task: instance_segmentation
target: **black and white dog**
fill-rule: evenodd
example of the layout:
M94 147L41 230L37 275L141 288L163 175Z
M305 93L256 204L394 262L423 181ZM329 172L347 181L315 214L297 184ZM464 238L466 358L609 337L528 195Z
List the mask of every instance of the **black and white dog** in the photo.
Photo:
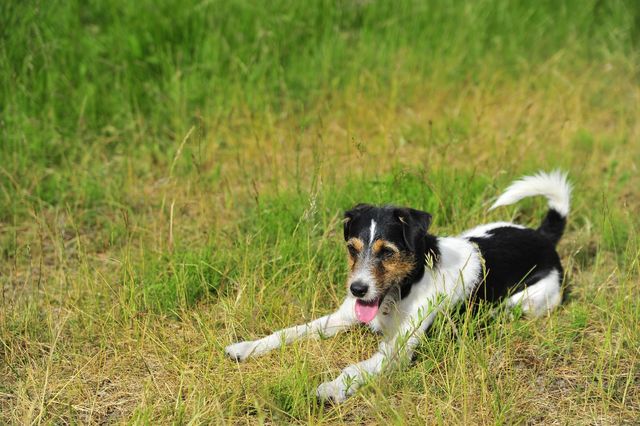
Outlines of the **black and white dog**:
M364 323L383 334L384 340L371 358L346 367L335 380L321 384L317 390L318 398L341 402L351 395L372 375L410 360L421 335L429 328L438 312L471 298L493 302L505 300L508 307L520 306L523 313L533 316L545 315L561 303L563 270L555 247L563 234L569 209L571 188L565 175L557 171L524 177L513 183L491 208L512 204L525 197L540 195L547 197L549 209L541 225L536 230L506 222L489 223L469 230L456 237L438 237L427 233L432 218L429 213L409 208L360 204L345 213L344 233L349 259L348 295L337 311L309 323L281 330L261 339L236 343L226 347L226 353L235 360L243 361L252 356L257 356L306 336L331 336L355 324Z

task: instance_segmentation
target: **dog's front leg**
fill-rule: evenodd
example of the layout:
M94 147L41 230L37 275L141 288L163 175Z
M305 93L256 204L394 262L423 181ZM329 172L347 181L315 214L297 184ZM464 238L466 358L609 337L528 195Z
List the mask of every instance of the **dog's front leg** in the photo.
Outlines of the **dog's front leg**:
M316 392L317 397L323 400L329 400L335 403L340 403L355 393L357 389L365 383L369 377L377 375L385 369L393 369L410 362L414 350L425 330L433 323L437 310L431 304L420 309L412 315L408 315L392 338L387 342L382 342L378 351L371 358L349 366L342 370L341 374L333 381L324 383L319 386Z
M243 361L250 357L259 356L279 347L282 344L289 344L306 336L313 337L321 336L326 337L332 336L356 323L354 308L355 299L351 298L347 298L336 312L322 317L308 323L280 330L266 337L257 340L240 342L228 346L224 349L228 356L238 361Z
M366 382L368 376L378 375L382 370L383 363L388 360L383 348L385 344L381 344L381 349L370 358L355 364L349 366L342 370L341 374L333 381L322 383L317 389L316 394L319 399L326 400L336 403L342 402L355 393L360 386Z

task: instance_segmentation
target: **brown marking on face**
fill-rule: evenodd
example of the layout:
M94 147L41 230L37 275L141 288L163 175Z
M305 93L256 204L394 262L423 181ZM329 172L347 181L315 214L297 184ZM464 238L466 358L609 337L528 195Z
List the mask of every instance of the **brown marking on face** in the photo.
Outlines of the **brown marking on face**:
M349 249L349 254L348 259L350 270L354 268L357 258L357 254L361 253L361 252L364 247L364 242L360 239L355 237L351 237L347 242L347 246Z
M398 253L399 253L399 250L396 245L388 241L382 239L378 239L373 243L372 247L372 251L375 255L379 254L382 249L385 248L393 252Z
M392 286L399 283L411 273L416 264L414 255L410 253L398 251L391 256L381 259L374 269L373 274L377 284L378 290L382 293L386 292Z
M359 238L355 237L351 237L347 242L347 245L352 245L358 252L362 250L364 246L364 242Z

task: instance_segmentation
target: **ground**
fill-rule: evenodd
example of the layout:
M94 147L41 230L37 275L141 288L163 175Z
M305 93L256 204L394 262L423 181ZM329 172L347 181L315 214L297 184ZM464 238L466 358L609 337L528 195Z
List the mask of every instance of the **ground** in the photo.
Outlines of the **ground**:
M6 2L0 8L0 423L75 423L550 424L639 424L640 414L639 176L640 152L640 7L637 2L373 1L114 1L87 4L75 0ZM486 221L505 220L536 226L544 216L544 200L534 199L487 213L487 209L511 180L527 173L559 168L568 172L575 189L567 229L558 249L566 270L567 303L546 318L532 320L487 307L476 318L454 313L441 317L421 344L412 368L381 376L341 406L324 406L315 401L315 388L349 364L371 355L379 338L360 328L332 339L304 341L241 365L225 358L223 348L231 342L254 337L331 312L345 295L346 254L341 235L341 212L358 202L393 203L427 210L434 215L433 234L449 235Z

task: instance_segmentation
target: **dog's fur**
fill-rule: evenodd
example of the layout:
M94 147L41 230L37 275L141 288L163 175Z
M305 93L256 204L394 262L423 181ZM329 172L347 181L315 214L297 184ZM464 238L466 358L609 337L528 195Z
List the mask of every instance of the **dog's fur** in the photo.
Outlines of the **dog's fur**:
M563 233L569 211L571 188L564 173L556 172L525 177L513 183L491 208L512 204L525 197L540 195L547 197L549 209L539 229L532 229L508 222L499 222L481 225L455 237L437 237L427 233L432 215L415 209L361 204L345 213L344 237L349 253L348 295L337 311L309 323L281 330L259 340L240 342L226 347L226 354L238 361L257 356L306 336L331 336L355 324L364 322L384 335L379 351L369 359L346 367L335 380L320 385L317 390L318 398L341 402L354 393L365 381L367 376L379 374L382 369L399 365L410 360L421 335L429 328L438 312L470 299L497 302L505 300L508 307L520 306L524 313L533 316L545 315L561 303L563 270L555 247Z

